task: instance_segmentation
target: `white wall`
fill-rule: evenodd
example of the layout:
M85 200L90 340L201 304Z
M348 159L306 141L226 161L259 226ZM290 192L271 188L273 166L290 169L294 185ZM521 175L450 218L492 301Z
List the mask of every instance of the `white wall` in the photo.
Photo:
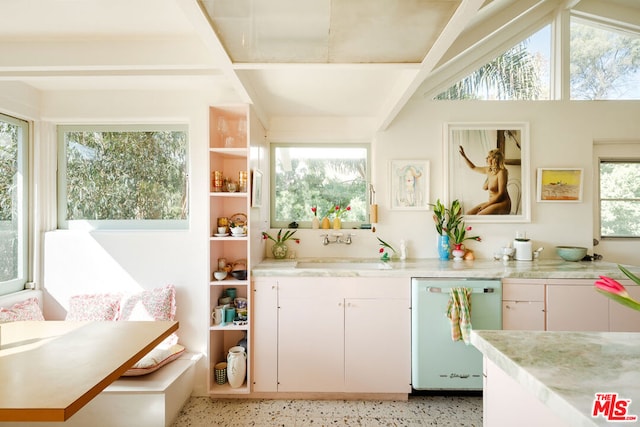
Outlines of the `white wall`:
M46 234L44 259L45 315L49 318L64 318L70 294L104 292L133 292L143 289L149 289L171 283L177 287L179 331L180 341L191 350L206 353L207 348L208 306L207 280L208 276L208 193L209 189L208 158L208 135L209 105L229 102L212 92L166 91L127 91L71 91L45 93L42 98L42 119L54 124L72 123L169 122L187 123L189 127L190 223L188 230L180 231L99 232L53 231ZM205 360L199 364L198 380L196 387L196 394L205 394Z
M640 102L633 101L579 102L437 102L424 100L411 102L386 131L375 135L373 177L379 208L379 222L376 233L357 229L352 246L321 244L321 231L299 230L297 236L303 239L299 245L290 244L299 256L346 256L377 257L377 235L397 248L401 239L407 240L410 258L436 258L436 234L431 211L390 211L388 165L392 159L428 159L431 167L430 197L432 202L439 198L445 200L444 124L448 122L528 122L530 127L530 189L531 221L527 223L472 223L474 233L482 236L483 242L471 242L467 245L481 258L490 258L495 251L513 240L516 230L524 230L533 241L534 248L544 247L542 258L557 258L554 247L558 245L577 245L589 248L589 253L603 254L606 261L634 264L639 262L635 255L640 249L640 241L606 242L593 248L595 214L593 143L598 140L640 141ZM559 167L584 168L585 176L583 201L579 203L538 203L535 196L536 180L536 169L541 167ZM297 121L288 128L286 121L274 122L269 133L270 140L281 140L284 134L290 140L314 140L313 129L322 129L323 140L328 140L326 129L334 129L336 141L340 139L339 129L331 119L323 127L314 120L306 127ZM638 154L630 145L625 151ZM298 135L291 129L298 129Z

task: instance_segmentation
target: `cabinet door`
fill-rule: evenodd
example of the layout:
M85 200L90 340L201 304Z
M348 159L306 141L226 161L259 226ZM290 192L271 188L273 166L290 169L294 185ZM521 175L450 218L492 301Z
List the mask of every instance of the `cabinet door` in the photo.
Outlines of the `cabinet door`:
M503 301L502 315L503 327L504 330L536 330L541 331L545 330L545 323L544 302L540 301Z
M640 312L618 303L612 300L609 300L610 320L610 331L615 332L640 332ZM640 301L640 286L637 286L630 281L625 281L623 284L632 298Z
M406 299L346 299L345 307L345 391L350 392L407 393L411 392L411 330L410 301Z
M593 282L589 285L569 285L547 284L547 330L552 331L609 331L609 299L594 290Z
M252 311L252 332L253 342L249 349L252 355L253 367L253 390L257 392L277 392L277 384L278 338L277 334L278 322L277 292L276 279L256 280L254 284Z
M278 346L278 392L331 392L342 391L344 387L344 331L343 326L344 308L343 299L335 294L319 295L311 291L307 297L287 297L281 293L279 297ZM306 284L296 285L305 288Z

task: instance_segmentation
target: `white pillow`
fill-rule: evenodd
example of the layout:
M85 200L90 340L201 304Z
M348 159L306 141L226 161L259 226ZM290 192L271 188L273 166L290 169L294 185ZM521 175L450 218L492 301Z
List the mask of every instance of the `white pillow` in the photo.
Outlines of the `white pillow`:
M4 308L0 307L0 322L27 321L41 321L45 320L39 305L37 298L30 298L26 300L19 302L8 308Z
M177 343L168 347L159 346L153 349L132 367L123 374L123 376L136 376L145 375L155 371L161 367L180 357L185 350L185 348Z

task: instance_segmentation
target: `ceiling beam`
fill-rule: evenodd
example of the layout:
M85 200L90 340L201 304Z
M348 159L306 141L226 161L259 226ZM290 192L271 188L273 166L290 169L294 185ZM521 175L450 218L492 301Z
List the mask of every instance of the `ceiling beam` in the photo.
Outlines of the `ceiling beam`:
M252 104L257 117L265 129L268 129L269 121L268 116L257 100L257 95L248 81L241 79L235 71L231 60L215 32L211 23L201 5L197 0L175 0L183 10L188 18L192 23L196 31L201 37L205 44L211 51L220 67L223 74L228 77L231 85L237 92L242 102Z
M405 82L399 82L398 86L405 86L397 91L394 91L386 102L381 112L378 116L379 125L377 130L385 130L395 118L425 79L438 63L442 57L464 29L474 17L483 4L485 0L462 0L460 4L430 50L422 61L420 69L411 78L407 78Z

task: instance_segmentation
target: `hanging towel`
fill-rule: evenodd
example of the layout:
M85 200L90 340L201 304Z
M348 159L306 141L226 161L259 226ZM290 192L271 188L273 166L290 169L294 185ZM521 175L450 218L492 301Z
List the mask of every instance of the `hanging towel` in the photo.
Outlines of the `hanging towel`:
M450 296L447 309L447 316L451 322L451 333L453 342L462 340L466 345L470 345L471 319L471 296L472 290L469 288L457 287L459 288L451 288Z

